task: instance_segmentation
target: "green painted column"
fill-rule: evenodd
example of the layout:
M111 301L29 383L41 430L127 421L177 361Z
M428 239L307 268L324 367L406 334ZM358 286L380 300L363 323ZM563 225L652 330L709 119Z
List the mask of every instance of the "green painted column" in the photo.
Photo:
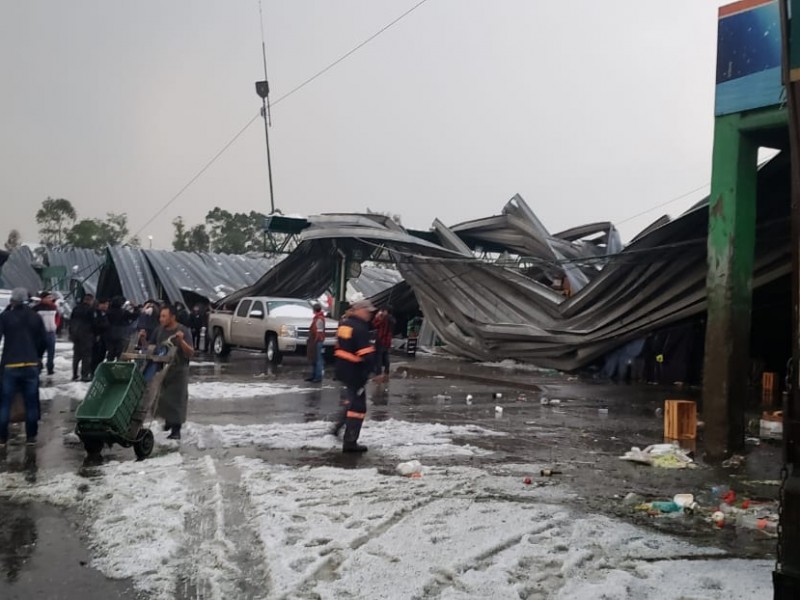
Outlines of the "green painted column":
M706 445L709 458L718 459L744 446L745 428L745 409L748 393L749 353L755 232L758 143L741 131L742 115L734 114L717 118L715 126L711 192L709 210L707 295L708 311L705 347L703 414L706 425Z

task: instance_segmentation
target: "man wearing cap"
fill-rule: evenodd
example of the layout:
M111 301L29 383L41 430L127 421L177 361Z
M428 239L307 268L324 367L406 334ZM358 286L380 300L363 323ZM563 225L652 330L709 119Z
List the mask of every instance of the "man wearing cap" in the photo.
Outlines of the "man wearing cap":
M44 322L33 310L26 305L28 294L24 288L16 288L12 292L9 309L0 314L0 341L5 340L0 366L2 366L2 395L0 399L0 447L4 447L8 439L8 430L12 401L17 393L21 393L25 401L27 445L35 445L38 432L39 408L39 364L46 350L47 342Z
M365 452L368 448L357 443L366 413L366 385L373 370L375 349L370 340L370 325L375 308L367 299L351 305L350 316L340 324L337 334L338 340L336 352L336 378L345 384L347 391L347 403L343 417L345 428L343 452Z

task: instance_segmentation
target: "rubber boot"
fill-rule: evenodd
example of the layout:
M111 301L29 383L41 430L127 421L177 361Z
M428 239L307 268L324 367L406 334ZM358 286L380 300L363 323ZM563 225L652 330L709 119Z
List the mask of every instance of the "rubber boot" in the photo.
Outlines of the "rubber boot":
M345 425L345 417L340 417L334 424L329 433L335 437L339 437L340 432Z
M181 438L181 425L173 425L171 428L171 432L167 439L174 440L180 440Z
M362 453L368 450L366 446L358 444L357 440L360 434L362 420L353 418L347 418L346 427L344 436L343 451L345 453Z

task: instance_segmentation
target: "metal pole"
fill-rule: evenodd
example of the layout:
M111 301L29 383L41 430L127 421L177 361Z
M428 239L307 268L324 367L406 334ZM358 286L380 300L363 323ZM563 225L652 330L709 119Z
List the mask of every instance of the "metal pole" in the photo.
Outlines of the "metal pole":
M259 21L261 32L263 65L264 71L264 87L259 91L257 83L257 91L262 99L262 114L265 124L265 133L267 156L269 187L270 192L271 214L275 214L275 206L273 185L269 136L269 128L271 125L271 116L267 103L269 92L265 39L263 20L263 13L261 0L259 0Z
M787 102L791 179L790 195L792 267L792 354L789 383L784 407L783 424L784 462L781 474L782 485L779 494L779 525L776 569L773 573L774 595L775 600L787 600L798 597L800 593L800 468L800 387L799 383L800 351L800 143L800 107L798 100L800 82L792 80L790 44L799 42L791 39L791 16L790 6L796 10L798 4L797 0L782 0L780 4L783 60L782 65L783 82L786 90Z
M262 98L262 116L264 117L265 127L265 134L267 157L268 173L271 209L271 214L275 214L275 206L272 175L270 146L269 137L269 127L266 100L266 96Z

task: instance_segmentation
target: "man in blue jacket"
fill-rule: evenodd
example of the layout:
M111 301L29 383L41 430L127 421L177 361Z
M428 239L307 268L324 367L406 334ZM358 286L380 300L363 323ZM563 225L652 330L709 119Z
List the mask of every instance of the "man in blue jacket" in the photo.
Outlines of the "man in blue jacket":
M27 445L35 445L38 432L39 410L39 365L47 346L45 326L42 320L26 303L28 299L28 292L22 288L16 288L12 292L9 308L0 315L0 340L5 340L0 366L3 372L2 381L2 394L0 398L0 448L5 447L8 439L8 430L12 400L18 392L22 393L25 404Z

